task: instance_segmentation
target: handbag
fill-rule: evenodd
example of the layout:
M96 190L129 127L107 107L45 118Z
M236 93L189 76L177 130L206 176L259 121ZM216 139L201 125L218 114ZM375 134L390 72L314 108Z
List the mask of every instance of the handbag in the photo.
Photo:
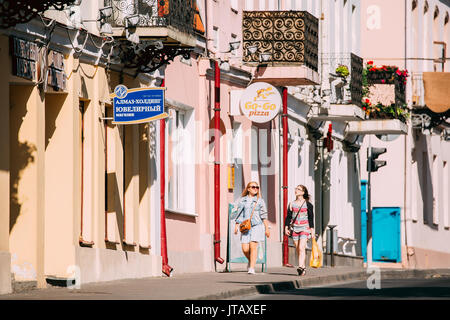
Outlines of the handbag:
M304 200L301 205L299 210L296 215L294 219L292 219L289 225L288 229L291 235L291 237L294 229L294 224L298 216L298 215L301 211L301 209L304 204L306 200ZM292 211L292 207L291 205L291 209Z
M249 231L251 228L251 220L256 206L256 202L255 204L252 211L250 219L247 219L242 222L239 226L240 230L241 233L245 233Z

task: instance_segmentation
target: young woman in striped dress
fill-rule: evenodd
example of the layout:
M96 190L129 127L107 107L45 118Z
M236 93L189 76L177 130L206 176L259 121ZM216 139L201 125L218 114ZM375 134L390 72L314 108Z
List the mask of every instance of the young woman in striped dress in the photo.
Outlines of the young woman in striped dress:
M307 188L302 185L296 186L295 192L296 200L290 203L287 210L287 217L285 223L285 232L287 236L292 236L298 257L298 266L297 271L300 276L306 275L306 268L305 264L306 260L306 246L308 238L315 235L314 230L314 220L313 205L309 202L310 198ZM290 224L294 218L292 235L289 229Z

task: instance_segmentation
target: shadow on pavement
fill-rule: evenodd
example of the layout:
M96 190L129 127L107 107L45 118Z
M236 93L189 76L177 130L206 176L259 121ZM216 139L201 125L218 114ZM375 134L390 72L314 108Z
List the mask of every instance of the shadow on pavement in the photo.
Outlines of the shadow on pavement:
M368 290L370 289L348 288L308 288L272 293L276 295L281 294L316 297L378 297L401 298L450 298L450 287L407 287L405 288L387 288Z

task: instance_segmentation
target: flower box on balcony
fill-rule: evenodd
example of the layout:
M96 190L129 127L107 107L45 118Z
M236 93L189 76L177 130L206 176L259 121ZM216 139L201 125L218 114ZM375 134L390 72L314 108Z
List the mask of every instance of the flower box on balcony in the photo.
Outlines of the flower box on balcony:
M407 70L401 70L395 66L389 66L375 67L371 60L366 65L363 72L363 94L364 96L362 106L366 114L369 119L397 119L405 123L409 116L409 111L406 104L405 92L406 86L406 80L409 75Z

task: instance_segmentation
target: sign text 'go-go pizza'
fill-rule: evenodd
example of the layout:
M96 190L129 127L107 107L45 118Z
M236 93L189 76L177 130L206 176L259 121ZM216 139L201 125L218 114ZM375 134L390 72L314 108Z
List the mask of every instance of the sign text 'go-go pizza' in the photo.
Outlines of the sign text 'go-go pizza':
M264 82L256 82L245 89L240 100L240 105L242 113L249 119L254 122L263 123L271 121L274 117L278 115L280 111L282 103L282 99L278 90L273 86Z

